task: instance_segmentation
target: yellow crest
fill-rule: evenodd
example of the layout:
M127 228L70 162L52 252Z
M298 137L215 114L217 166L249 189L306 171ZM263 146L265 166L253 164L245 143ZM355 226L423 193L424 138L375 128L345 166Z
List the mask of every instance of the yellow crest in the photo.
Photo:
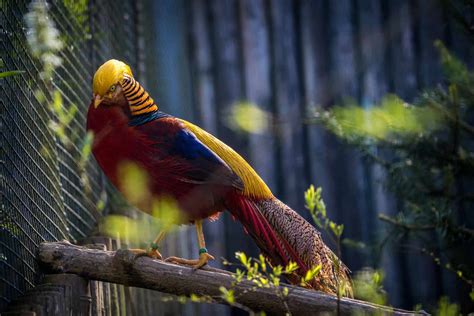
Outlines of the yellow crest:
M113 59L106 62L99 67L94 76L93 81L93 93L98 95L103 96L107 93L108 89L113 85L122 81L124 74L128 74L129 76L133 77L132 71L128 65L121 61Z

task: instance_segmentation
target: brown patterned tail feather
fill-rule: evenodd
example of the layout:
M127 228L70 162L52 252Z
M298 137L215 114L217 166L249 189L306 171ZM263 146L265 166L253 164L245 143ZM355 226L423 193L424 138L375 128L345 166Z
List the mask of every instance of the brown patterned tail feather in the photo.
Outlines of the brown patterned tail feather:
M299 284L301 279L310 268L321 264L320 274L310 282L309 286L316 290L332 294L337 294L338 283L341 286L343 296L353 296L349 269L341 262L338 269L336 264L337 257L324 243L319 232L315 228L296 212L276 198L254 201L242 196L237 196L229 207L232 214L240 221L262 251L274 265L286 265L291 261L296 262L300 268L295 275L289 277L289 281L295 284Z

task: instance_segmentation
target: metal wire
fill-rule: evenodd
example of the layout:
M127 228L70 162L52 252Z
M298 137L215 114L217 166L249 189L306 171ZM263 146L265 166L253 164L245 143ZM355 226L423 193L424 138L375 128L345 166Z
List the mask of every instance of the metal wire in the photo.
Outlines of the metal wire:
M35 261L35 250L40 242L67 239L76 241L91 233L100 215L97 206L106 189L105 181L94 160L90 159L83 168L78 163L86 133L85 129L87 108L91 97L91 78L96 67L109 58L123 59L133 67L138 65L137 40L137 31L138 16L135 9L135 1L89 1L85 10L76 12L70 1L53 1L49 3L49 15L58 30L65 45L58 55L62 58L62 65L56 70L52 88L59 90L65 107L76 106L78 110L72 122L67 126L66 133L72 142L63 144L49 126L55 115L35 95L36 90L41 90L49 101L52 97L46 83L39 76L41 64L31 56L26 40L26 28L24 20L30 1L5 1L0 6L0 22L2 71L13 70L24 70L23 74L0 79L1 97L0 101L1 117L0 182L1 192L0 225L0 311L4 310L7 304L33 286L39 277L38 268Z

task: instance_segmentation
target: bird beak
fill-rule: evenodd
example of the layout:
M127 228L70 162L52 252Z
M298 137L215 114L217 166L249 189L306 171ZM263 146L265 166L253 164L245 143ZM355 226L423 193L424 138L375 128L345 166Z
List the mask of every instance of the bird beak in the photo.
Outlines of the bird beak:
M100 95L98 94L97 93L94 97L94 108L97 108L100 104L102 101L102 99Z

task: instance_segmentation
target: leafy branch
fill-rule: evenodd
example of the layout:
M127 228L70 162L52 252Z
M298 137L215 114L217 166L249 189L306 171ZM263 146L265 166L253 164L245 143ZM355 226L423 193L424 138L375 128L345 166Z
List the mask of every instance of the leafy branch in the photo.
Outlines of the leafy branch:
M305 206L309 211L316 226L326 232L329 237L336 246L336 255L333 255L331 259L335 269L335 278L337 289L337 297L338 301L337 310L338 315L340 315L340 301L341 297L345 291L347 285L338 278L340 274L342 263L340 259L341 257L341 238L344 228L344 224L337 224L327 217L327 213L326 206L321 196L322 190L319 186L316 190L312 184L306 191L304 195L305 199Z

